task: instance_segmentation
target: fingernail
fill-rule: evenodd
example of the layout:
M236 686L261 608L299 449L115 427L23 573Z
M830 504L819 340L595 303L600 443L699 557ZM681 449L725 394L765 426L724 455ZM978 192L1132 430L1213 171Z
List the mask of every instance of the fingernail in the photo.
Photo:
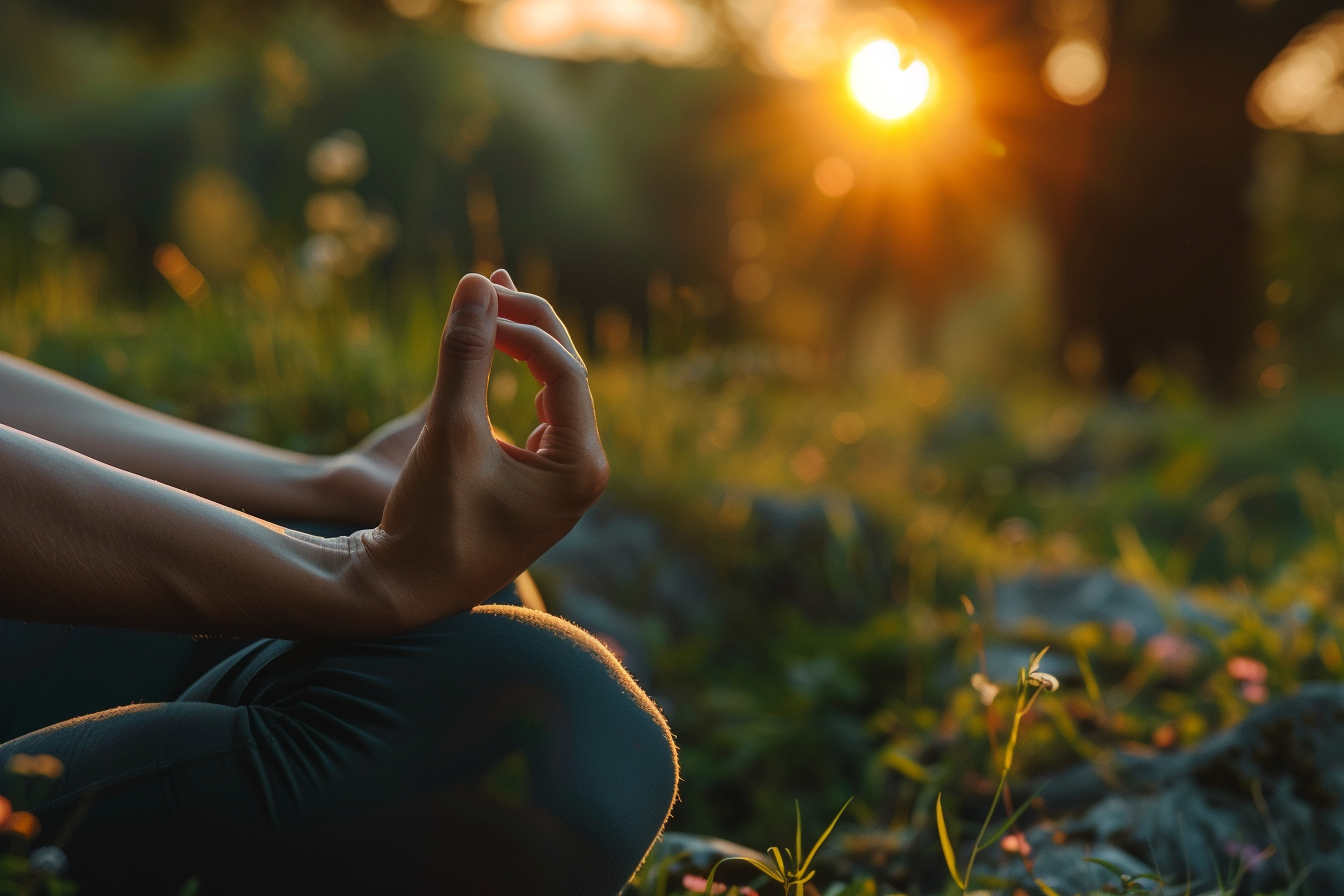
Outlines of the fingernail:
M490 281L478 274L469 274L460 281L454 299L454 304L460 308L484 309L488 307L491 296L495 287Z

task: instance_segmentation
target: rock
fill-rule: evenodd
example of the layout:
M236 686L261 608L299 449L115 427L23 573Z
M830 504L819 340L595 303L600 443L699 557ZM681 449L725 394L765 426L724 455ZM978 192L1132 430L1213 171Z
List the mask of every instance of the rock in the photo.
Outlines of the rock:
M1109 629L1117 623L1126 623L1132 627L1135 641L1141 643L1166 630L1167 624L1152 596L1139 585L1118 580L1108 569L1090 572L1049 575L1036 572L1018 579L996 584L994 591L994 619L1001 630L1025 636L1047 633L1064 633L1083 624L1098 623Z
M1181 753L1152 756L1120 755L1104 777L1091 767L1081 767L1054 777L1043 790L1046 817L1067 819L1051 827L1040 826L1029 833L1039 873L1059 867L1062 875L1081 849L1101 859L1121 851L1131 865L1110 859L1116 866L1155 869L1174 890L1184 890L1188 878L1196 893L1232 878L1244 868L1243 893L1273 892L1300 878L1298 894L1335 894L1344 878L1344 685L1319 683L1305 685L1298 694L1255 709L1241 724ZM1053 843L1056 830L1068 836L1063 845Z
M564 615L568 615L565 605L567 594L578 591L637 615L655 610L687 628L702 624L713 608L714 578L706 562L679 547L666 531L650 517L622 508L609 499L603 499L581 519L572 531L534 563L533 570L548 589L547 598Z

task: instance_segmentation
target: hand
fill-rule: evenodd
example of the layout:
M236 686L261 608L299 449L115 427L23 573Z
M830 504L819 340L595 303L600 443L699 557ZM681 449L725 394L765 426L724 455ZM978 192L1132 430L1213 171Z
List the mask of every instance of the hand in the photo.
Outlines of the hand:
M339 519L371 526L381 520L386 501L424 425L428 403L415 410L395 419L380 427L351 449L339 455L322 459L315 487L322 492L323 503L336 505L330 513Z
M380 528L359 534L354 556L364 582L395 616L397 628L410 628L477 605L519 574L571 528L604 490L608 475L585 368L557 315L544 299L515 291L506 273L498 272L492 280L470 274L458 284L441 345L438 374L424 425L387 500ZM539 423L522 448L509 445L493 437L485 397L495 348L524 363L543 387L535 399Z

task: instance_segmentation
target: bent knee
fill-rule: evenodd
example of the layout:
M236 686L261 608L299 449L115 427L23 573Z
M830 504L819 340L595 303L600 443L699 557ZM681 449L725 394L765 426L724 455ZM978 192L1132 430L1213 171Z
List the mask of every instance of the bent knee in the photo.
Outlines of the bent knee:
M445 736L450 754L445 763L472 770L475 780L466 784L486 799L534 812L558 824L572 858L587 854L580 864L588 892L616 891L632 874L663 827L676 796L678 770L675 743L660 711L609 651L584 631L557 617L518 607L484 606L445 622L459 648L468 652L450 660L458 671L468 662L475 682L470 706L463 706ZM530 844L543 851L534 829Z

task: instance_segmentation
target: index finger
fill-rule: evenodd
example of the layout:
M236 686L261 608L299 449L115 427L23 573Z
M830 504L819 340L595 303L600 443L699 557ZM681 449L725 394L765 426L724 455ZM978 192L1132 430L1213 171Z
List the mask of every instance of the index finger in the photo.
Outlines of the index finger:
M576 451L589 451L595 446L600 450L594 405L588 384L587 373L581 362L550 334L536 326L500 319L496 333L496 346L510 356L526 364L530 372L543 386L540 403L542 421L559 430L554 441L573 446Z
M551 304L542 297L495 284L498 299L500 316L506 319L540 328L558 341L568 352L582 363L580 356L566 328Z

